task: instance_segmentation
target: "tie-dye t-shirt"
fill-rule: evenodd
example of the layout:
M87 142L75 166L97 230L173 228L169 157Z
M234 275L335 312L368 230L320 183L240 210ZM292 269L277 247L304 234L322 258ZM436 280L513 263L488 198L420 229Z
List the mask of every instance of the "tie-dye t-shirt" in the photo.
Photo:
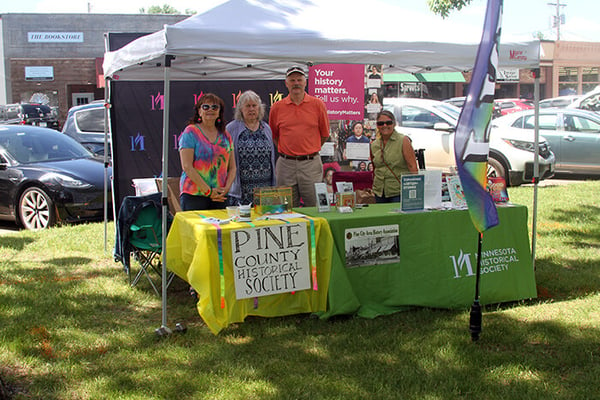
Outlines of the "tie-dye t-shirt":
M212 188L225 186L227 179L229 161L233 151L233 142L229 133L225 131L218 134L215 142L210 142L202 132L198 125L188 125L181 134L179 140L179 149L187 148L194 149L194 159L193 166L208 185ZM180 192L192 195L200 195L202 194L195 183L183 172L180 183Z

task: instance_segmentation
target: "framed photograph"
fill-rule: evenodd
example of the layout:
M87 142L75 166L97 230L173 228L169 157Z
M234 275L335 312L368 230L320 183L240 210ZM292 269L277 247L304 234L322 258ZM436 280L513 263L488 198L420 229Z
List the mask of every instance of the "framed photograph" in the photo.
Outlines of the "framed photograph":
M326 184L323 182L316 182L315 185L315 190L316 194L318 211L321 212L330 212L330 205L328 193Z

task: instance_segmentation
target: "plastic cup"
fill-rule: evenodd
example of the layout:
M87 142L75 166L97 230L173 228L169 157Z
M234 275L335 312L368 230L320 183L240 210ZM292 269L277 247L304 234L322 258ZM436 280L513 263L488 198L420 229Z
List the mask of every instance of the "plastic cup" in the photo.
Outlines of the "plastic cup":
M227 206L226 209L229 217L236 217L240 215L240 211L238 206Z

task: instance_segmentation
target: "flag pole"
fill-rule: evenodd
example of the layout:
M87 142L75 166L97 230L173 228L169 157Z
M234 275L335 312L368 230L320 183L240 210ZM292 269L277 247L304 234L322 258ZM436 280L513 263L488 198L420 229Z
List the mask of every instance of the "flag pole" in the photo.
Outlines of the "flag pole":
M471 335L472 342L479 340L480 334L482 330L482 313L480 304L479 299L480 273L482 245L483 234L480 231L478 234L478 251L477 256L476 275L475 292L474 301L471 307L470 316L470 322L469 326Z
M467 203L472 222L479 233L478 246L475 297L470 314L470 329L472 341L476 341L480 338L482 317L479 299L482 239L484 231L499 224L498 213L494 202L487 189L487 172L489 152L489 142L498 57L498 47L501 30L502 0L488 0L481 42L478 49L470 83L467 98L459 117L455 133L454 144L456 166Z

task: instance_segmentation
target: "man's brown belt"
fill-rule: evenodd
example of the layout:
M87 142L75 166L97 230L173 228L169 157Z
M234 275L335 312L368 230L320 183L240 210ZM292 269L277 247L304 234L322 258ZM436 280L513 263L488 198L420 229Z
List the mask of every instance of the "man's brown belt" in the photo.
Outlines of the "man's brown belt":
M283 153L279 153L280 156L286 159L288 159L300 161L307 160L311 160L318 156L319 154L318 152L306 155L295 156L289 155Z

